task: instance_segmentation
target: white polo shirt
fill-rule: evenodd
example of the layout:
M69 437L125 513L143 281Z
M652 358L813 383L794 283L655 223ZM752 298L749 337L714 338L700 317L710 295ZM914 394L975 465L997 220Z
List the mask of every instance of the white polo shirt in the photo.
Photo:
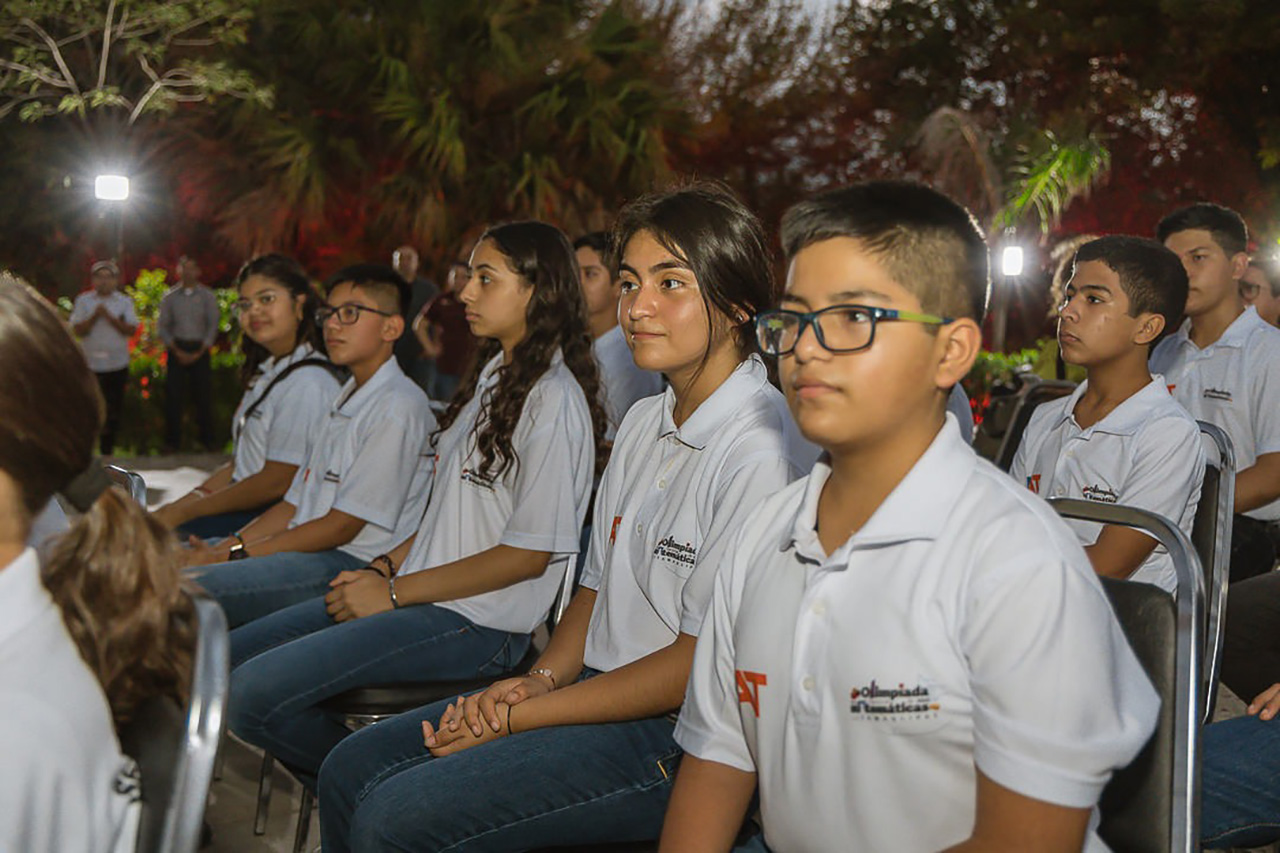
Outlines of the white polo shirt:
M421 517L431 481L430 435L437 425L426 395L404 375L394 359L388 359L363 386L356 388L354 377L345 383L316 430L306 463L299 469L284 500L297 507L290 524L291 528L326 515L332 508L364 520L366 524L351 541L337 549L365 561L393 549L412 535Z
M972 444L974 436L974 420L972 407L969 399L962 386L958 382L952 389L948 397L947 410L955 416L962 437L966 443Z
M64 624L60 611L42 584L36 552L28 548L10 565L0 568L0 718L0 755L4 756L5 770L0 776L0 850L27 853L133 853L141 813L136 764L121 752L108 704L97 679L81 657Z
M1081 546L1051 508L972 452L950 417L928 450L862 528L828 557L815 534L817 502L831 469L824 464L771 499L748 521L725 569L719 573L675 738L692 755L758 774L765 838L772 850L823 853L846 850L932 853L967 839L975 823L976 771L1025 796L1074 808L1092 808L1114 769L1128 764L1155 730L1159 699L1130 648ZM1083 850L1107 850L1094 831L1096 812Z
M635 364L633 356L620 326L616 325L593 342L593 352L599 369L602 400L608 419L608 427L605 438L611 442L626 413L635 402L643 398L660 393L663 387L661 374L641 369Z
M1033 412L1009 472L1016 482L1045 497L1064 497L1129 506L1153 512L1173 521L1190 537L1204 477L1205 453L1196 421L1169 395L1164 378L1158 376L1091 427L1081 428L1073 417L1074 408L1088 386L1087 379L1070 396L1042 404ZM1128 579L1152 583L1171 593L1177 586L1172 559L1163 546L1158 546ZM1095 544L1102 530L1101 523L1068 520L1082 545Z
M482 458L474 443L484 398L492 393L500 377L501 353L482 369L476 392L438 439L432 494L414 544L398 573L405 575L456 561L500 545L551 553L547 570L538 577L467 598L436 603L486 627L518 633L530 632L546 619L570 559L578 552L582 527L594 478L595 450L590 413L584 392L557 350L549 367L529 391L511 442L520 464L512 464L500 478L490 479L481 471Z
M624 420L597 493L590 549L581 584L598 592L585 642L584 663L601 671L614 670L671 644L679 633L699 634L716 572L747 517L763 501L802 474L814 461L818 449L800 436L781 393L768 383L767 371L759 356L750 356L678 428L673 421L674 391L638 402Z
M91 371L98 373L117 371L129 367L128 341L130 336L122 333L103 318L99 318L80 342ZM69 320L72 325L85 321L95 313L99 305L104 305L108 313L133 327L137 326L138 322L133 299L117 289L104 298L92 289L77 296Z
M1212 423L1224 430L1233 442L1238 472L1252 467L1259 456L1280 451L1280 329L1270 326L1258 316L1255 307L1251 306L1226 329L1218 340L1201 350L1189 339L1190 320L1185 321L1181 328L1161 341L1154 350L1150 362L1152 372L1163 374L1175 399L1196 419ZM1246 513L1252 517L1267 521L1280 520L1279 500Z
M341 385L331 371L321 366L306 366L295 370L277 384L263 400L263 395L279 375L294 364L305 359L321 357L310 344L303 344L282 358L273 357L262 363L259 374L242 398L233 418L233 436L235 443L233 480L240 481L259 473L269 460L299 467L306 461L313 433L328 414ZM252 415L244 416L252 408Z

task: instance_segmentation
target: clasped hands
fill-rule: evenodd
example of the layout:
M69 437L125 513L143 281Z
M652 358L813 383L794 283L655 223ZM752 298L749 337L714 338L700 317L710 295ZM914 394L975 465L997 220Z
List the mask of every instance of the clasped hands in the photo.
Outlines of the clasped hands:
M465 697L461 696L447 707L436 727L429 721L423 721L422 727L425 745L434 757L443 757L512 734L511 714L513 708L528 699L550 693L553 688L548 678L537 675L525 675L499 681L480 693Z

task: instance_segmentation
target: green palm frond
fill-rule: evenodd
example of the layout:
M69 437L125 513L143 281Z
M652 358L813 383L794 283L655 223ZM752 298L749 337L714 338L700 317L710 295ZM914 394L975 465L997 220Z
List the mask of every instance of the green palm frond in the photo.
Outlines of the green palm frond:
M1103 142L1091 135L1077 142L1063 142L1051 131L1045 130L1034 151L1025 149L1013 171L1016 178L1014 193L997 218L997 226L1013 226L1034 212L1042 234L1046 235L1058 224L1067 207L1075 198L1085 196L1109 173L1111 162L1110 151Z

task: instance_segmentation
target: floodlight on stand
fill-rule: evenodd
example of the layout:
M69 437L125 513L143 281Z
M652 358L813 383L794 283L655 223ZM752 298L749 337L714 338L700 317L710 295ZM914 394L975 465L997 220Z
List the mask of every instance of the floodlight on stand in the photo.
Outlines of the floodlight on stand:
M96 176L94 183L95 197L100 200L109 201L124 201L129 198L130 182L127 176L106 174Z
M1016 277L1022 274L1024 262L1024 256L1023 249L1019 246L1007 246L1002 250L1001 259L1001 270L1003 275L1009 277Z

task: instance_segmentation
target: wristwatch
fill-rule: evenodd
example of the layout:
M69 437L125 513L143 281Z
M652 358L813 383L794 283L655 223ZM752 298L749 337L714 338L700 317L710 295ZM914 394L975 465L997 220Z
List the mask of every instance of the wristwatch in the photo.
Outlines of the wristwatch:
M251 556L247 550L243 542L237 542L235 545L231 546L229 551L228 560L233 561L246 559Z

